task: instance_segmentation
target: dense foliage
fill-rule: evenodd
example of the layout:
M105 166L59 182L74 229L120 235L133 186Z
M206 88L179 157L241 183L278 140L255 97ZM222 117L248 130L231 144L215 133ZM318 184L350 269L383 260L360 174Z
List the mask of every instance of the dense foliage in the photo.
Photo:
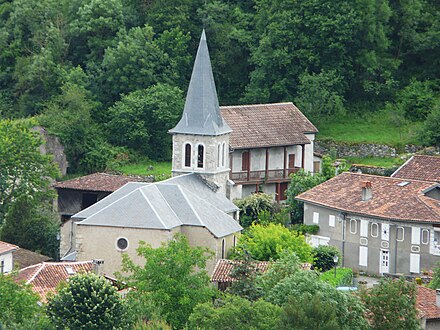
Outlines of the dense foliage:
M341 286L346 286L351 287L353 283L353 272L351 268L336 268L336 274L334 270L329 270L321 274L320 275L320 280L321 280L330 284L336 287Z
M330 246L320 245L320 246L313 248L312 254L313 256L313 264L316 270L320 271L325 272L335 266L334 259L335 256L338 256L338 264L341 259L341 255L339 251L336 247Z
M69 282L56 294L50 298L47 307L47 312L52 321L58 328L79 329L124 329L128 324L127 311L125 305L120 296L110 282L102 277L91 273L87 274L78 274L69 278Z
M281 255L283 251L294 252L302 262L308 262L312 260L311 253L312 248L306 242L304 236L281 225L272 223L267 225L253 225L240 236L236 249L239 251L243 250L249 252L254 259L263 261L266 260L277 260Z
M132 274L127 278L128 283L137 289L132 295L132 299L137 300L140 307L137 314L138 317L144 317L148 319L155 315L165 320L175 328L180 329L184 327L193 309L197 304L206 302L214 296L214 292L209 283L209 278L205 270L206 262L211 256L207 248L190 246L186 237L182 235L176 235L172 240L158 248L153 248L145 242L141 243L137 251L139 255L145 258L145 264L141 266L137 265L125 255L123 261L124 269Z
M314 122L318 124L346 112L358 111L364 113L383 108L386 101L405 120L429 122L428 117L439 97L440 5L434 0L395 1L387 0L336 1L328 0L277 1L267 0L227 1L175 0L164 1L90 0L80 1L54 0L11 0L0 3L0 118L19 118L45 113L56 114L55 109L69 109L71 118L79 118L91 104L91 119L87 114L79 124L89 125L82 149L67 145L75 140L65 138L78 121L73 122L72 127L53 125L52 131L65 139L72 171L92 171L102 169L118 155L107 143L118 145L134 137L147 137L151 132L143 132L144 126L134 124L117 137L107 131L119 114L118 101L160 84L165 86L162 95L172 95L175 88L186 91L202 25L206 28L214 72L221 104L295 101ZM81 86L87 96L78 98L79 106L63 105L60 99L66 96L66 84ZM156 154L145 151L150 158L169 158L170 145L162 153ZM162 102L148 102L150 115L164 106ZM161 119L163 134L175 120L170 117ZM419 133L424 143L431 144L433 140ZM172 110L172 116L178 115L183 108L179 106ZM59 119L66 120L69 116L62 112ZM154 146L154 141L148 139L147 143ZM134 149L149 147L141 144ZM129 114L120 114L126 119Z

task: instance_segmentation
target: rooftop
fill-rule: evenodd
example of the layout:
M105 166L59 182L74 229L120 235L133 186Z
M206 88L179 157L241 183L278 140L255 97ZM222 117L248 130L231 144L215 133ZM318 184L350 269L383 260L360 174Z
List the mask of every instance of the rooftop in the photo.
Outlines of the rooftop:
M51 258L47 256L25 249L21 248L13 252L13 257L14 267L18 267L19 269L23 268L43 262L45 262L51 260Z
M438 184L432 182L394 178L345 172L297 196L298 200L348 213L391 220L426 222L433 222L440 223L440 201L430 197L425 193L433 189L440 189ZM371 182L372 198L365 201L362 200L362 184L366 181Z
M221 112L223 117L232 129L230 140L230 146L236 149L294 145L312 143L305 134L319 132L316 128L300 111L292 102L287 103L265 104L234 106L225 106L221 107Z
M144 177L134 176L117 175L104 173L96 173L61 182L58 182L53 186L58 189L68 189L89 191L104 192L113 192L129 182L151 182L152 180Z
M416 306L420 313L420 317L423 317L427 319L440 319L440 307L437 307L436 302L436 290L431 289L421 286L417 286L417 295Z
M440 156L414 155L405 163L397 170L390 176L397 178L410 179L429 181L436 182L440 183Z
M40 295L42 301L45 302L49 293L55 293L58 285L63 281L65 281L71 276L78 273L90 273L93 269L93 261L83 261L81 262L44 262L21 269L18 274L17 281L23 281L27 284L32 285L32 290Z
M0 255L14 251L19 249L19 247L17 246L6 242L0 241Z

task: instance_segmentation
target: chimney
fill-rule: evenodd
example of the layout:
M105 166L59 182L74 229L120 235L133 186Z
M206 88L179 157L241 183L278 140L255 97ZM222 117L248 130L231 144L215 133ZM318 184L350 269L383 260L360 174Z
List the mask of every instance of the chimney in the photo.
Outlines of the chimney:
M104 274L103 273L104 260L100 259L93 259L92 261L93 267L92 269L95 274L100 276Z
M367 201L371 199L372 197L372 185L371 181L362 181L362 201Z
M440 308L440 289L436 289L436 306Z

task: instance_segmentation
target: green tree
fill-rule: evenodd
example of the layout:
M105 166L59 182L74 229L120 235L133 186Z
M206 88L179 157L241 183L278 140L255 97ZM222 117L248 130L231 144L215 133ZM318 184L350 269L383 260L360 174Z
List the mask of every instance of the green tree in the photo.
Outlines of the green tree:
M440 288L440 264L437 264L433 271L433 275L431 280L429 284L429 287L432 289L436 289Z
M314 296L319 295L319 300L324 307L324 311L320 309L320 313L327 313L325 306L332 305L336 313L337 321L340 329L368 329L368 324L364 317L365 310L359 298L351 293L341 292L329 284L319 280L319 276L316 272L299 270L293 274L284 278L265 294L264 299L267 301L280 306L286 306L292 302L297 302L291 307L287 307L287 317L290 313L289 308L302 308L297 303L306 299L313 300ZM313 306L307 304L302 312L307 316Z
M253 223L259 221L259 216L264 215L263 212L269 212L270 218L275 210L275 204L271 195L263 193L256 193L250 195L243 198L234 200L234 202L240 210L240 223L244 228L249 227Z
M313 174L301 170L291 176L291 182L286 192L287 197L287 201L291 209L292 221L295 222L303 222L304 212L303 206L303 202L296 200L295 197L300 194L304 192L325 181L326 181L326 177L320 174Z
M30 130L35 122L31 121L20 121L0 120L0 224L3 223L5 215L16 200L21 196L31 196L36 200L40 200L51 195L49 188L52 179L56 177L58 171L50 156L41 155L39 151L40 144L42 143L37 133Z
M407 282L402 278L395 281L390 279L382 280L379 284L371 289L362 293L362 299L368 312L367 314L369 317L372 329L382 330L391 329L395 330L406 329L420 329L420 324L417 316L416 301L416 287L414 283Z
M127 278L128 284L138 288L132 295L132 299L138 300L141 304L146 303L144 312L148 317L155 312L175 328L179 329L183 328L194 308L197 304L206 302L214 296L214 292L209 283L209 278L205 270L206 262L211 255L210 251L206 248L190 246L186 237L182 235L176 235L172 240L155 249L142 241L136 252L145 259L145 264L141 266L137 265L124 254L123 259L124 270L132 274Z
M14 201L5 218L5 222L1 228L0 233L1 240L13 243L23 248L38 252L51 257L56 261L59 257L59 241L57 238L59 231L59 215L52 210L52 199L36 199L29 196L22 196Z
M337 317L333 302L327 301L323 299L320 293L314 295L306 294L297 298L290 296L287 302L283 307L280 317L279 329L286 329L307 330L311 329L330 330L341 330Z
M312 260L311 255L311 247L306 242L304 236L279 224L270 224L266 225L253 225L245 232L240 237L237 246L238 251L243 250L248 251L255 260L277 260L283 251L295 252L299 259L303 262L307 262Z
M280 307L261 300L253 302L246 299L235 296L228 295L225 297L217 300L213 303L207 302L197 305L194 310L189 319L189 327L192 329L204 329L208 330L223 329L251 330L255 329L268 330L276 329L281 309Z
M30 286L17 284L12 276L7 276L0 273L0 329L2 324L6 325L10 323L22 323L27 320L32 319L36 316L41 309L37 303L39 299L39 296L33 292Z
M124 303L114 287L105 279L92 273L87 274L80 274L70 277L68 284L48 300L47 313L55 325L60 328L77 329L122 329L127 327L127 312Z
M325 272L331 269L335 266L334 259L335 256L338 256L338 260L341 260L341 255L339 251L336 247L320 245L320 246L313 248L312 252L313 260L313 264L316 269L322 272Z
M305 73L299 77L299 81L298 92L296 100L296 104L307 117L309 119L316 124L321 123L326 120L331 120L333 117L345 114L344 99L338 92L341 88L337 87L341 84L341 77L337 76L335 71L322 71L318 74L313 74Z
M431 112L427 117L421 128L420 128L418 133L419 139L424 145L440 147L440 131L439 127L440 123L440 100L433 108Z
M184 104L182 92L179 88L164 84L157 84L146 89L137 91L126 95L109 110L109 121L107 125L110 141L118 145L127 146L142 153L155 160L169 160L171 157L171 137L168 131L176 125L181 115Z

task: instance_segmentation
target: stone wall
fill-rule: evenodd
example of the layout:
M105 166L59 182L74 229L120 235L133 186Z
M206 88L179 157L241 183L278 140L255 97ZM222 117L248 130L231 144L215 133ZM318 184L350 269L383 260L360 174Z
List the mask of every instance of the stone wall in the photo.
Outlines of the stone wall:
M387 145L362 143L358 144L350 144L341 142L329 141L315 141L315 152L323 154L329 154L335 151L336 155L335 154L336 158L353 157L397 157L397 152L396 148Z

